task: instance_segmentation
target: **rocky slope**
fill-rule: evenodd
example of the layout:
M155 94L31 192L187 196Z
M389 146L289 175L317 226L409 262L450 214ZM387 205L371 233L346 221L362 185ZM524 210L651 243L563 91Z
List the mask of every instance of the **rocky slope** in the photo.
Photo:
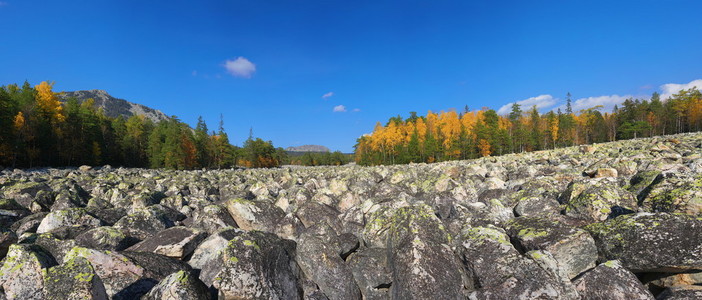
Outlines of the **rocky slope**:
M286 151L295 152L330 152L329 148L319 145L304 145L300 146L296 146L294 147L292 146L285 149Z
M79 169L5 170L0 178L0 258L0 299L106 299L498 299L700 299L702 289L702 134L688 134L455 162L374 167L352 166L247 170L177 171L83 167Z
M116 98L110 95L105 90L85 90L81 91L63 92L61 98L62 101L66 101L71 98L76 98L79 103L91 98L95 100L95 104L98 108L102 108L107 116L112 117L122 116L128 118L134 115L143 115L147 118L156 123L167 119L167 117L163 112L140 104L130 102L123 99Z

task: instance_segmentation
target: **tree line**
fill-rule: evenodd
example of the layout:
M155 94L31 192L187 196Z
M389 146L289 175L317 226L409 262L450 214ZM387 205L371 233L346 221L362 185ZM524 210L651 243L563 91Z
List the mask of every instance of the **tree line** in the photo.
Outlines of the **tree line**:
M586 144L702 130L702 93L694 88L681 91L667 99L660 99L659 93L654 93L650 99L627 99L620 106L615 106L612 112L601 112L603 106L597 106L576 112L572 111L571 94L567 94L565 111L558 110L540 114L535 105L525 112L517 102L511 106L511 113L500 116L494 110L487 108L471 112L467 107L460 114L454 110L438 113L428 112L426 116L418 116L416 112L411 112L409 118L404 119L400 116L392 117L384 126L378 121L372 133L359 138L355 146L356 162L363 165L397 164L441 161L473 158Z
M276 167L288 159L283 148L275 148L271 142L249 136L241 148L230 144L221 120L217 131L210 131L201 116L194 130L175 116L156 123L141 115L114 118L106 116L102 108L96 108L93 98L80 103L75 99L69 99L64 103L59 102L59 93L53 92L53 83L43 82L33 87L27 81L21 86L14 84L0 87L0 166L13 167L23 167L97 165L107 164L119 166L182 169L245 167Z

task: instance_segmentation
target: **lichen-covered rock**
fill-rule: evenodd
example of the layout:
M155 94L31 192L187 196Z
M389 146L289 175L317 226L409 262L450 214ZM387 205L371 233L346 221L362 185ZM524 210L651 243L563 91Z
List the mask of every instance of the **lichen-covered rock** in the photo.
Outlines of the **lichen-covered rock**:
M154 206L151 206L146 208L136 210L132 213L120 219L114 226L114 228L120 229L128 236L143 240L167 228L174 226L174 222L168 216L165 212Z
M34 233L48 213L44 212L39 212L27 216L17 221L10 226L10 229L14 231L19 236L26 232L30 233Z
M206 233L198 230L180 226L176 226L164 230L127 249L128 251L147 252L151 252L173 258L182 259L192 253L200 242L206 237Z
M28 181L30 182L19 182L12 185L3 187L4 198L13 199L23 207L33 212L37 212L43 210L48 210L52 205L55 196L53 190L45 183Z
M588 232L584 230L568 226L558 221L548 219L541 217L521 217L511 220L507 225L507 233L517 244L523 251L540 250L544 250L550 252L559 263L558 266L566 274L568 279L572 279L582 272L594 267L597 259L597 249L594 241Z
M269 200L259 200L253 201L242 199L232 199L227 201L223 204L238 226L245 230L255 230L271 232L275 232L278 226L278 222L285 217L285 213L273 203Z
M128 238L123 232L110 226L102 226L83 232L75 238L76 243L82 247L101 250L109 250L118 251L123 250L134 244L133 239Z
M201 299L206 300L211 299L210 293L206 286L196 277L189 273L184 271L179 271L168 276L161 281L149 291L149 293L141 298L143 300L199 300Z
M6 255L11 245L17 242L18 239L16 234L12 231L8 230L4 228L0 228L0 259L4 258Z
M315 282L326 296L331 299L361 299L361 293L353 278L352 273L340 256L337 248L323 241L311 233L305 232L299 237L296 260L300 268L308 278Z
M35 245L23 245L15 244L10 247L7 255L0 270L0 284L7 298L12 299L45 299L44 286L44 270L57 264L52 257L46 253L39 247Z
M79 257L75 257L60 265L49 268L44 277L44 295L45 299L55 299L59 300L70 299L91 299L98 300L108 299L106 291L101 279L95 272L91 264L85 258Z
M204 207L194 213L192 218L187 219L183 222L187 225L207 231L209 234L213 234L222 228L229 227L239 227L226 209L219 205L212 204Z
M101 225L101 221L88 213L84 208L72 208L63 210L53 211L46 215L37 229L37 233L43 233L51 231L61 227L78 225L99 226Z
M461 255L464 263L474 279L477 290L470 295L470 299L569 299L568 296L573 294L561 280L541 267L531 259L524 257L510 244L508 236L503 230L493 226L487 227L466 227L462 233Z
M668 288L658 295L657 300L691 300L702 299L702 286L694 285L689 285L687 286L679 286Z
M635 275L620 265L618 261L607 261L574 280L573 283L583 299L606 299L629 300L638 299L643 300L654 299L653 295L642 285Z
M395 209L378 210L370 217L365 230L366 236L384 237L389 259L388 263L393 275L393 283L390 288L390 292L393 298L404 299L424 299L428 298L455 299L463 297L464 293L472 287L463 273L463 269L450 247L451 239L440 220L436 216L432 208L424 203Z
M297 299L301 297L299 284L297 275L299 271L294 261L295 253L294 242L281 239L270 233L251 231L253 232L241 232L229 241L228 245L222 252L221 259L216 266L206 266L203 271L213 267L219 270L214 279L213 285L219 292L219 297L225 299L245 299L249 298L270 299Z
M51 233L46 233L44 234L34 235L27 240L33 240L34 244L39 246L51 255L58 263L62 263L65 256L72 249L76 246L75 241L70 239L61 239L55 236Z
M629 192L619 187L617 182L608 178L602 178L579 183L577 182L571 183L560 200L565 203L565 215L596 222L605 220L610 217L629 212L635 212L637 209L637 202L635 196Z
M230 240L238 236L242 230L235 228L225 228L211 235L201 242L194 251L188 263L193 269L200 270L199 279L204 282L207 286L211 286L219 270L218 266L221 260L222 252L228 245Z
M659 175L649 187L642 191L640 198L642 207L645 211L652 212L659 212L682 213L693 215L702 215L702 174L691 175L683 174L669 174L667 175Z
M108 296L113 299L132 299L132 297L146 293L155 283L148 284L144 285L143 279L145 271L143 267L137 265L125 256L118 253L105 250L96 250L79 247L75 247L64 257L64 261L70 261L76 258L84 258L89 262L103 283Z
M598 250L600 261L619 259L624 267L634 272L664 272L702 269L702 219L685 215L661 213L639 213L620 216L602 223L593 224L586 227L595 240Z
M199 277L202 282L209 287L217 289L220 296L226 299L298 299L302 297L298 278L300 272L294 260L295 254L295 243L291 241L282 239L270 233L255 231L246 232L240 229L231 228L223 230L212 235L202 242L194 252L188 263L196 270L200 270Z
M389 290L392 284L392 274L389 268L388 263L387 250L382 248L364 248L348 257L347 263L362 294L363 298L369 300L382 299L386 299L390 298Z

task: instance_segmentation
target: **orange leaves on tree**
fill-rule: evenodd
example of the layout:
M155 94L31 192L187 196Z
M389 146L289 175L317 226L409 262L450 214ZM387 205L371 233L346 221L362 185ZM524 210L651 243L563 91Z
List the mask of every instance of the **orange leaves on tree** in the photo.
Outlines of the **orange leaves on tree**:
M489 142L485 139L480 139L478 143L478 148L481 155L481 156L485 157L490 155L491 153L491 146Z
M58 99L58 94L52 91L54 83L44 81L35 87L37 92L36 99L37 104L39 109L42 113L46 115L51 122L61 122L65 121L65 116L63 113L63 108L60 101Z
M22 112L18 112L18 114L14 117L13 124L15 130L20 131L25 125L25 120L24 116Z

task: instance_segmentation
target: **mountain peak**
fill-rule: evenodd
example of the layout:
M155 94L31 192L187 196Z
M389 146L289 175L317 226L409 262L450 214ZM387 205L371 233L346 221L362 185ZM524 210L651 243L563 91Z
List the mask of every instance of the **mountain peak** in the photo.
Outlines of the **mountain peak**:
M85 90L65 92L61 94L61 101L64 102L71 98L75 98L80 103L91 98L95 100L95 106L103 109L106 115L110 117L116 117L121 116L128 118L134 115L142 115L154 122L159 122L168 118L163 112L143 105L131 102L111 96L106 90L94 89L92 90Z
M286 148L286 151L297 152L330 152L330 149L324 146L318 145L301 145L303 146L290 147Z

